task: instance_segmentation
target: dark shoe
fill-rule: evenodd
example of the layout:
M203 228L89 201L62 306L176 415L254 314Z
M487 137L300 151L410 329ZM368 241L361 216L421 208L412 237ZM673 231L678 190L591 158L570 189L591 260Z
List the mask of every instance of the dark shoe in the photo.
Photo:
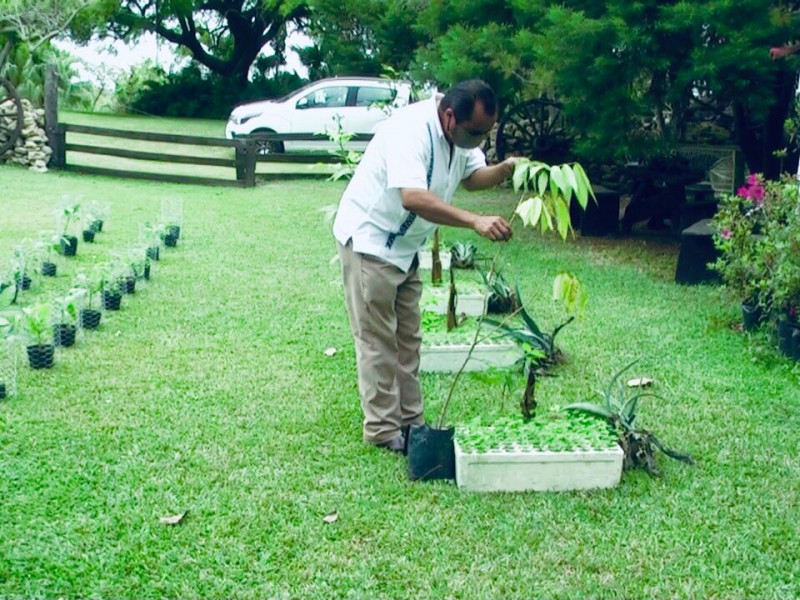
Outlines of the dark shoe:
M401 435L388 441L374 444L377 448L383 448L392 452L400 453L405 455L406 442L405 438L401 433Z
M410 429L411 425L405 425L401 427L401 434L404 439L403 455L408 456L408 445L410 437Z

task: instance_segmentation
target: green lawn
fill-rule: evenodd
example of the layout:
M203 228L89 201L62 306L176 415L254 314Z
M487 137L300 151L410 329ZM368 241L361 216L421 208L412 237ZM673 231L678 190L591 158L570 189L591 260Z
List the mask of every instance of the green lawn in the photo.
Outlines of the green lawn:
M562 268L574 272L590 289L587 317L565 329L558 339L571 360L538 386L541 405L561 405L586 397L620 366L643 356L633 375L654 377L661 399L643 404L641 420L667 443L696 457L695 467L661 459L662 479L629 472L617 489L584 493L467 495L450 483L410 483L403 459L362 444L353 352L329 227L317 209L338 200L344 184L317 181L273 182L250 190L147 183L0 167L0 257L6 257L14 243L52 225L55 202L64 193L112 203L112 212L96 245L79 244L79 258L58 267L63 274L29 296L46 297L69 287L70 272L134 243L139 223L157 216L162 197L185 199L182 241L155 266L151 285L124 299L120 313L106 314L100 331L86 334L75 348L58 351L56 368L44 373L20 367L18 396L0 404L0 598L365 598L784 598L800 596L800 409L800 369L775 355L764 335L748 339L730 327L738 309L714 287L679 287L672 283L676 245L642 239L560 242L520 231L507 249L506 277L520 280L526 301L548 327L559 317L549 298L552 277ZM450 413L450 423L513 414L518 398L501 401L498 388L464 377ZM461 205L506 214L515 201L509 191L499 190L456 198ZM450 376L423 376L428 420L435 420ZM476 241L485 253L491 249L469 233L447 230L444 238ZM189 510L183 524L163 526L159 518ZM330 525L322 518L335 510L340 518Z

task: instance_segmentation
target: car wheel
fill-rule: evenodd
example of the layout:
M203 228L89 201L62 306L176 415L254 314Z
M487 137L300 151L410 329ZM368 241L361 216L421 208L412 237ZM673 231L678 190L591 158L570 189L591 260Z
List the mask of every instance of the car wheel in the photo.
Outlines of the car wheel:
M285 152L283 141L269 141L260 139L256 139L256 145L257 153L262 156L270 154L283 153ZM253 132L254 137L259 135L257 134L270 133L276 133L271 130L261 130Z

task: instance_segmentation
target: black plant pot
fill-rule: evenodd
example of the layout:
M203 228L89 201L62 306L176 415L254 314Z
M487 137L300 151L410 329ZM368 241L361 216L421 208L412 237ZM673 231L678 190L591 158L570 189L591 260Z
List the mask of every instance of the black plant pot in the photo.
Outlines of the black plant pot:
M73 346L75 342L76 332L76 328L74 325L66 324L58 324L53 326L54 342L56 346L67 347Z
M97 329L100 323L102 314L99 310L89 309L82 309L80 313L81 327L85 329Z
M16 276L15 279L17 285L21 290L25 291L30 289L32 282L31 278L26 275L20 276Z
M168 236L173 236L176 240L180 238L180 233L181 229L180 226L175 225L171 225L167 227Z
M0 383L0 400L6 399L7 395L6 386L4 383Z
M105 310L111 311L115 311L120 310L122 296L121 293L108 291L107 290L102 292L102 303Z
M762 307L759 304L750 302L742 302L743 327L744 331L750 332L754 331L762 324L764 315Z
M178 238L177 237L170 234L167 234L162 237L165 246L168 247L176 247L177 245Z
M148 248L146 252L146 256L152 260L157 261L159 260L160 252L160 248L157 246L153 246Z
M487 313L492 314L504 314L512 312L514 305L513 297L502 297L492 293L487 300Z
M50 262L42 262L42 276L55 277L57 272L57 264Z
M103 228L103 220L98 219L94 221L89 225L89 229L94 232L101 232Z
M95 238L95 233L92 229L87 229L82 232L83 241L89 243L93 243Z
M151 267L149 263L144 266L143 272L143 276L145 280L149 280L150 278L150 271Z
M793 356L792 343L793 334L798 328L798 324L785 319L782 319L778 321L777 331L778 335L778 346L779 350L784 356L791 357Z
M40 345L31 345L26 348L30 367L34 369L38 369L51 368L53 365L55 346L52 344L44 344Z
M127 294L131 294L135 293L136 278L132 276L127 276L120 279L120 286L123 293Z
M413 480L455 479L455 458L453 437L455 429L436 429L426 425L412 425L409 431L409 437L407 450L409 478Z
M78 241L77 237L73 236L63 236L60 241L60 253L64 256L75 256L77 251Z

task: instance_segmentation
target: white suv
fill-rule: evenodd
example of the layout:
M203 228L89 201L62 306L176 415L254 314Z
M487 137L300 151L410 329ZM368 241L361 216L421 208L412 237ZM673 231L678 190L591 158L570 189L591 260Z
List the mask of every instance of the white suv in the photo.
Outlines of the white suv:
M245 137L257 133L315 134L336 131L339 118L343 132L358 134L374 133L379 123L385 119L393 108L402 107L413 101L410 84L375 78L350 77L326 79L312 83L280 99L259 101L238 106L231 113L226 128L226 137L230 139ZM260 142L259 153L314 149L331 149L335 146L329 141L286 141ZM348 146L354 149L364 149L366 142L351 142Z

